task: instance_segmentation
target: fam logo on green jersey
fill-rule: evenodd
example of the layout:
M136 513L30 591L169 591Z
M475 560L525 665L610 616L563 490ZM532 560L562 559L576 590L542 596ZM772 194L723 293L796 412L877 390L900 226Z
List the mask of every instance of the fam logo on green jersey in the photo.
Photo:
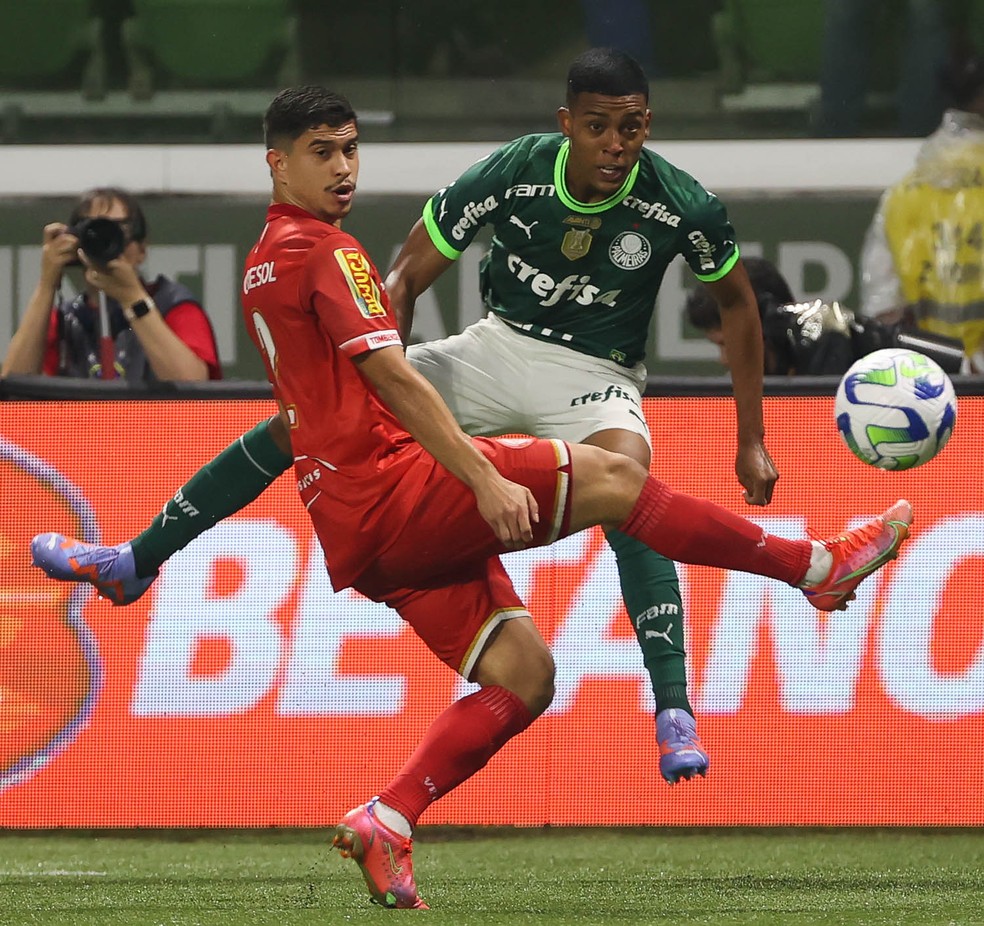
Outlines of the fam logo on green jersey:
M635 270L644 266L649 260L653 251L648 240L638 233L633 231L627 231L619 234L612 242L609 248L609 257L614 264L624 270Z
M508 188L505 192L505 199L524 197L553 196L555 192L555 188L553 184L538 184L520 183Z

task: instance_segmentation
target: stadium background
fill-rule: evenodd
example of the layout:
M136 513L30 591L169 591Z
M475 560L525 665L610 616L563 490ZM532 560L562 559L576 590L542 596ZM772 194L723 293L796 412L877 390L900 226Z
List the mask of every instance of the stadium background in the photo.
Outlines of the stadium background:
M14 401L30 393L29 383L6 384L0 416L0 470L8 510L0 534L0 827L52 827L325 825L387 778L432 716L459 691L391 615L329 589L288 479L172 561L145 601L124 611L40 579L24 563L28 537L44 527L117 541L141 528L182 480L270 408L264 398L161 401L74 402L86 392L68 381L46 401ZM552 712L470 783L428 812L431 823L897 824L984 824L977 756L984 681L980 585L984 524L977 464L982 433L980 383L963 386L956 433L942 458L908 475L864 470L835 438L830 383L768 399L769 442L782 475L775 503L762 515L776 531L829 533L905 494L917 505L917 533L904 556L844 614L822 619L790 592L697 569L683 571L696 706L713 761L710 779L670 791L658 783L650 701L608 553L596 534L585 534L545 554L517 554L508 560L558 658L561 695ZM384 266L428 195L497 143L526 131L550 130L567 61L584 46L583 27L568 6L501 3L483 13L465 11L436 38L399 3L365 4L351 41L339 42L313 3L150 0L92 5L105 24L103 87L94 86L91 55L79 50L57 65L58 29L80 28L73 3L21 4L0 81L4 89L0 178L0 345L6 345L34 278L41 225L67 215L75 192L92 184L119 183L142 195L152 228L151 269L172 272L200 292L217 328L226 376L249 382L261 369L238 323L236 270L260 223L267 181L258 140L259 113L288 69L345 91L365 115L362 193L350 227ZM918 142L890 137L889 62L878 61L864 129L879 138L820 142L808 138L818 67L817 1L784 18L782 2L705 3L668 15L654 42L664 73L653 82L653 145L725 198L746 250L778 261L797 293L856 302L859 243L880 191L906 170ZM671 483L747 514L731 475L733 422L727 398L673 394L672 378L716 374L710 347L685 328L680 312L687 275L671 270L650 341L649 362L660 396L646 401L657 450L653 468ZM473 251L421 307L418 337L454 331L477 316ZM220 43L179 63L146 56L142 72L122 53L126 10L145 32L164 23ZM255 63L252 71L207 73L229 43ZM722 11L739 27L740 69L716 39ZM381 744L372 765L337 747L354 738ZM764 21L783 39L762 51L753 38ZM294 36L280 51L257 36ZM878 775L856 774L860 749Z

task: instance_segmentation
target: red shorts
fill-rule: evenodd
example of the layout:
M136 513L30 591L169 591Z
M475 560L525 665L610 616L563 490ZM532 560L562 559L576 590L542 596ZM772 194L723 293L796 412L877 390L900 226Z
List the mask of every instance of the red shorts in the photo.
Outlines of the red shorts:
M504 618L528 615L497 556L505 550L478 511L474 494L467 486L441 466L435 466L417 498L410 517L393 505L394 521L388 521L384 511L378 529L395 540L380 553L375 532L352 539L365 548L368 567L352 584L358 591L397 610L436 655L467 678L490 635ZM542 439L472 438L473 443L489 458L504 477L529 488L539 506L539 520L534 526L534 546L549 544L568 533L572 484L569 446L563 441Z
M442 586L423 589L405 589L388 594L385 600L409 624L435 655L466 679L470 679L473 669L492 634L503 621L517 617L530 617L528 610L518 596L499 558L492 557L476 563L469 572L462 571L455 582Z

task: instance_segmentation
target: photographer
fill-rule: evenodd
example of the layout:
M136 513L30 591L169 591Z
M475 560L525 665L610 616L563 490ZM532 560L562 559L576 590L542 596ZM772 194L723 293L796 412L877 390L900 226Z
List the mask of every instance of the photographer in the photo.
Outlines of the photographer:
M68 224L52 223L44 227L40 278L11 342L0 375L34 374L127 379L135 381L192 381L222 378L212 326L199 302L186 287L161 275L146 283L138 272L147 255L145 219L137 201L122 188L96 188L81 195ZM63 298L60 285L66 266L84 263L85 291L73 299ZM100 313L100 294L105 294L105 311ZM104 369L112 357L112 370Z
M964 361L961 341L917 331L908 331L898 324L886 324L874 319L862 318L836 302L796 302L787 282L772 263L761 258L747 257L743 261L757 301L762 323L764 347L764 371L766 375L841 375L861 356L882 348L907 347L931 357L948 373L961 372ZM721 320L717 304L702 284L688 297L685 308L689 322L720 348L720 363L728 365L721 332Z

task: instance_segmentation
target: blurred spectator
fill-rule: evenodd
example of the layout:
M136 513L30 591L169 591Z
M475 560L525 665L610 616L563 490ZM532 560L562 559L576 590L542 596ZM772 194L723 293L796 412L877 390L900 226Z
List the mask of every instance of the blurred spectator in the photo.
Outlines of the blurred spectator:
M826 0L820 81L821 95L815 133L825 137L854 136L860 133L872 61L876 47L883 46L892 29L904 23L904 31L896 45L896 59L899 77L896 91L898 132L905 136L924 136L937 125L943 105L937 78L947 56L949 36L944 0L904 0L906 11L901 23L896 22L895 3L887 4L881 0Z
M885 324L877 320L858 318L855 313L836 302L826 303L821 300L805 303L797 303L786 281L773 264L761 258L747 257L743 262L757 300L762 323L765 375L839 375L846 371L855 360L875 350L888 347L907 346L933 357L948 373L960 372L962 357L959 344L942 338L920 338L906 334L898 324ZM685 307L689 322L720 348L720 362L728 367L728 359L723 344L720 313L717 304L707 289L701 283L688 298Z
M921 145L913 170L883 195L865 238L861 258L863 314L888 322L905 320L925 331L960 339L973 371L984 374L984 57L971 57L947 67L942 83L953 105L944 114L940 127Z
M40 278L11 341L0 375L39 374L90 377L102 377L99 293L105 293L115 376L132 380L202 380L222 378L212 327L199 301L186 287L161 275L149 283L140 278L139 269L147 255L145 216L136 200L123 189L107 187L90 190L81 196L67 225L56 221L44 227ZM79 239L74 233L83 220L99 217L113 220L122 229L122 254L101 265L85 259L85 290L73 299L63 298L60 288L65 267L80 262Z

